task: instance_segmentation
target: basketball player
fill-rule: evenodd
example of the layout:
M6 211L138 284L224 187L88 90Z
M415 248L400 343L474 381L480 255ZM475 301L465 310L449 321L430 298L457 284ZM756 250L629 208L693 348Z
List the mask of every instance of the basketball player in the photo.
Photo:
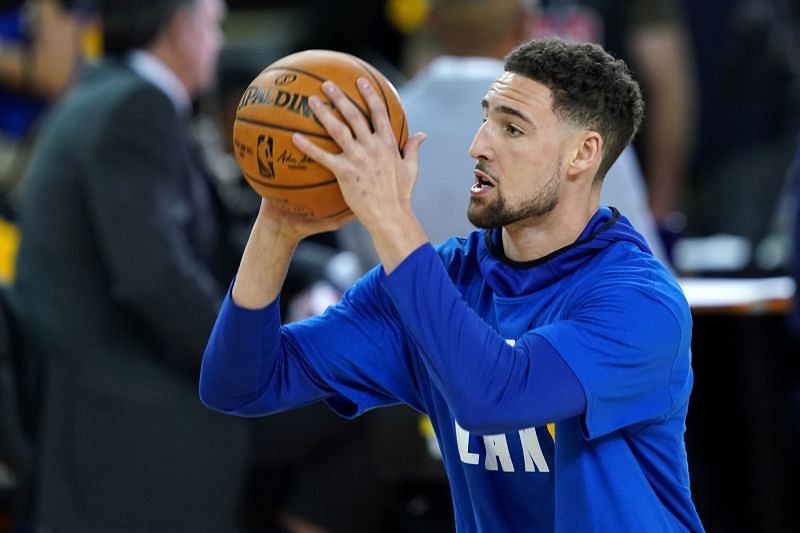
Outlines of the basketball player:
M470 189L469 219L482 230L432 247L409 207L423 133L410 137L401 156L396 150L386 114L374 90L362 81L361 90L370 107L374 130L334 84L325 84L326 93L348 121L344 125L313 98L314 111L344 152L334 156L296 135L296 146L335 172L349 206L370 233L382 261L322 316L280 328L276 298L294 246L307 234L340 226L346 219L320 222L295 218L263 203L235 280L205 352L200 384L202 401L217 410L246 416L267 414L321 399L346 418L376 407L403 402L431 416L451 485L458 531L702 531L691 497L683 434L692 379L690 363L691 320L688 306L675 280L653 256L642 238L616 210L598 206L604 173L635 134L644 113L640 90L624 65L595 45L546 40L524 44L506 58L505 71L490 87L482 103L485 118L469 148L476 165Z

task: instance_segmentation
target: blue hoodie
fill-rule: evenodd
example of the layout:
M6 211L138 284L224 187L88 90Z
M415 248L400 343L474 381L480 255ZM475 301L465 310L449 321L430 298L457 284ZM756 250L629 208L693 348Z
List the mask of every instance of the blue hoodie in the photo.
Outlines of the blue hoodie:
M249 416L282 410L320 399L348 418L375 407L403 402L431 416L451 485L457 531L702 531L691 497L683 436L692 376L690 364L691 317L679 285L649 251L643 239L615 209L600 208L575 243L533 262L517 263L504 256L499 231L476 231L466 238L418 248L389 277L377 266L322 316L280 328L276 302L261 311L245 311L226 299L205 353L201 378L201 396L207 405L222 411Z

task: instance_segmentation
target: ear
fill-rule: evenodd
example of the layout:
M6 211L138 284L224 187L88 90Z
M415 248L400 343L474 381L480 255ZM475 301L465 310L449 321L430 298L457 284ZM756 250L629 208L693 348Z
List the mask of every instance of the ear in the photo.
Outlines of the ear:
M586 130L581 132L575 139L571 159L567 161L567 175L571 177L578 177L589 171L593 178L601 162L603 146L603 141L602 137L597 131Z

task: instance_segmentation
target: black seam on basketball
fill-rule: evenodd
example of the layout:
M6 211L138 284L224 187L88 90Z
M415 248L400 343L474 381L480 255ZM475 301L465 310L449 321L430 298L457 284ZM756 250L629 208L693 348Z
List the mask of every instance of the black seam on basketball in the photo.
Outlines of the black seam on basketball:
M308 189L320 187L336 183L337 180L334 178L323 182L319 182L310 184L292 185L275 184L268 181L264 181L264 178L260 178L250 174L242 172L247 179L269 188L282 189Z
M262 72L266 72L272 70L281 70L297 72L322 82L326 81L326 78L321 77L304 70L291 67L275 66L277 67L269 67ZM369 122L370 119L368 111L361 108L347 93L343 91L343 93L348 99L362 114Z
M327 135L306 131L308 130L295 129L266 122L241 117L237 117L234 122L242 122L254 125L267 127L290 132L296 132L305 135L333 141L333 138Z
M292 67L277 66L273 66L265 69L261 73L268 72L274 70L282 70L296 72L308 76L317 80L321 82L325 82L325 79L317 75L310 72Z

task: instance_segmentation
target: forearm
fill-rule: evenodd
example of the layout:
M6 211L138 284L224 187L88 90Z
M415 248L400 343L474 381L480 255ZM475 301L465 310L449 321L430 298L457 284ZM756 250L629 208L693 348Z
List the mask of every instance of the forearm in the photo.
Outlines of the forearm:
M230 295L225 299L203 356L200 380L200 396L205 405L217 410L244 415L261 415L301 405L330 394L317 374L306 362L300 349L291 336L282 331L278 300L295 248L304 235L309 235L333 223L296 219L263 202L261 209L251 231Z
M585 399L580 383L552 346L537 335L527 335L525 341L513 347L468 306L450 279L433 247L423 246L417 250L390 275L384 278L383 282L405 325L418 347L422 358L434 382L445 398L462 427L477 433L500 433L561 420L582 413L585 407Z
M232 292L233 301L239 306L246 309L260 309L274 301L280 293L295 249L298 241L284 235L279 224L259 216L254 225L244 251Z

